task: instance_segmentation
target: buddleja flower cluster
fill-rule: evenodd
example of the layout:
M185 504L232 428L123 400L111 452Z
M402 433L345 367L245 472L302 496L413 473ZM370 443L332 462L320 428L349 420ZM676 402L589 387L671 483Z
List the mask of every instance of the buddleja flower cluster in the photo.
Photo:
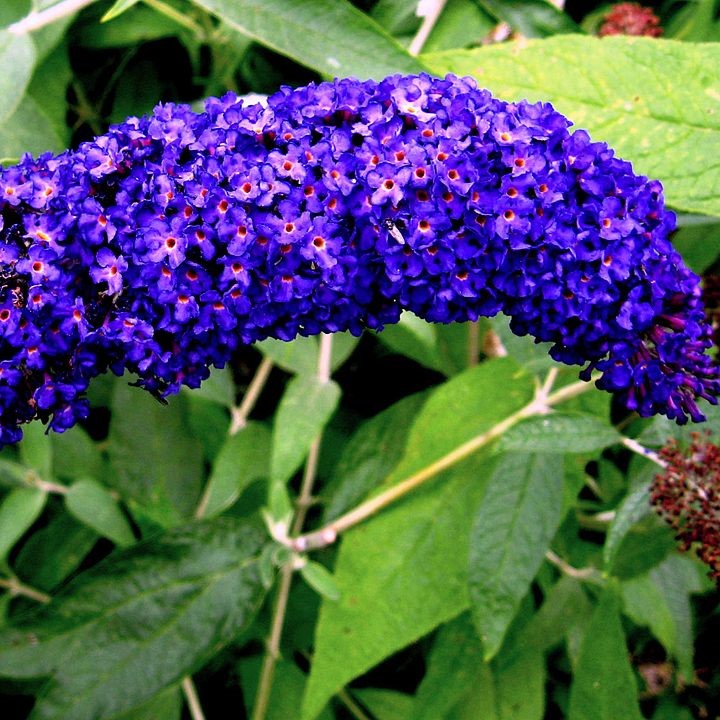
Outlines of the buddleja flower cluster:
M710 576L720 582L720 448L698 433L693 433L691 445L684 452L674 440L660 450L660 456L667 464L666 470L655 478L651 487L651 501L656 511L673 529L683 551L695 550L699 558L710 567Z
M507 313L515 332L553 343L552 357L602 371L599 387L621 394L629 407L645 415L661 412L680 421L703 419L695 399L715 400L720 384L704 350L710 344L697 281L668 241L675 217L664 208L660 183L635 175L630 165L583 131L568 132L569 121L547 104L501 102L467 78L419 75L364 82L349 79L279 91L264 104L245 104L234 95L208 100L202 114L182 105L161 105L149 117L131 118L74 151L25 159L0 173L0 444L18 441L21 424L39 417L61 432L88 414L84 393L91 378L105 371L137 373L141 387L161 396L198 385L240 345L263 339L378 328L397 321L405 308L430 321L448 323Z
M621 35L658 37L663 34L663 29L660 24L660 20L652 8L633 2L615 4L604 17L603 22L598 32L599 36Z

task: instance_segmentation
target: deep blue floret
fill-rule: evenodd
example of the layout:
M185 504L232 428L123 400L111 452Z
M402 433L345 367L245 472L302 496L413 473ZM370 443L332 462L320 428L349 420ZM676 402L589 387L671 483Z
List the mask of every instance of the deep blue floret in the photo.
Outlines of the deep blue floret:
M160 105L150 117L129 119L93 141L58 156L27 157L0 174L0 445L20 439L20 424L39 417L61 432L88 415L84 394L91 378L106 371L138 373L140 385L161 396L201 384L212 366L223 366L235 348L270 336L290 341L295 335L375 328L397 321L403 308L434 322L464 321L505 312L514 332L551 342L554 359L603 372L597 385L616 394L641 415L662 413L681 422L703 419L697 398L715 402L720 389L717 369L705 352L711 341L697 282L667 239L675 226L675 216L664 208L661 184L637 175L603 143L595 143L547 104L500 102L468 78L419 76L372 81L341 80L277 92L267 103L246 105L232 94L207 101L204 114L180 105Z

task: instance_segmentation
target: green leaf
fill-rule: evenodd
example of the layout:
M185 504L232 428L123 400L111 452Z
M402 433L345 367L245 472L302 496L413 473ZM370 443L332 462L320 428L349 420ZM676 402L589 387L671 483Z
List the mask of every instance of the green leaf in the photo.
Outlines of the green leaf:
M538 649L542 652L546 652L562 642L569 629L580 622L591 613L592 607L585 593L579 580L563 575L555 585L548 592L540 609L525 626L522 633L522 642L525 647Z
M118 490L134 512L138 510L155 522L166 527L179 522L195 509L204 472L202 447L188 426L186 419L186 397L181 395L171 398L168 406L160 404L147 393L118 382L112 397L112 414L108 442L108 449L112 473L107 479L107 484Z
M334 602L340 599L341 593L331 573L322 564L312 561L307 561L300 569L300 573L303 578L318 594L327 599Z
M412 57L377 24L369 17L345 0L192 0L199 6L219 16L224 22L270 48L308 67L333 77L355 76L362 79L371 78L380 79L395 72L410 73L424 70L420 62Z
M117 17L133 6L137 4L140 0L117 0L106 13L102 16L100 22L107 22Z
M632 161L637 172L662 179L669 204L679 209L720 217L720 167L706 159L720 155L720 77L714 70L720 63L720 45L685 43L654 38L628 37L596 38L570 35L520 43L505 43L472 50L423 56L423 60L436 73L454 72L463 75L473 75L498 96L510 101L522 99L550 101L579 127L587 128L595 139L608 142L620 156Z
M630 663L619 612L619 603L615 587L611 584L603 593L593 614L581 645L580 654L571 689L568 720L642 720L637 698L638 691Z
M490 452L481 451L436 476L433 480L373 518L344 534L334 571L342 596L337 603L323 602L316 633L315 654L302 713L304 720L314 719L330 697L345 684L396 651L469 608L467 588L468 537L475 507L479 503L492 461ZM454 377L431 393L409 432L405 454L384 485L393 485L489 429L532 399L532 379L507 358L486 362Z
M671 555L660 564L645 574L623 582L621 587L625 613L637 624L648 626L654 635L663 645L668 653L677 659L679 671L687 682L693 677L693 615L689 595L701 589L695 563L690 558L678 555Z
M524 648L519 652L514 654L503 663L498 663L495 672L496 696L498 720L542 720L545 715L545 662L543 654L535 648Z
M314 376L298 376L289 381L275 417L270 465L270 480L275 483L285 483L301 465L307 454L312 443L327 423L338 405L341 394L340 387L333 381L323 382Z
M15 544L33 524L43 510L47 497L45 492L35 488L17 488L10 491L2 500L0 504L0 563L4 563Z
M53 467L53 475L59 478L74 480L84 477L98 479L103 471L103 459L97 444L93 441L82 427L76 426L63 433L52 433L44 439L52 449Z
M569 16L545 0L479 0L479 4L490 14L509 25L514 31L519 32L524 38L540 38L560 33L571 33L579 31L579 27Z
M707 270L716 260L720 251L720 224L715 217L685 215L678 217L679 230L672 237L672 244L681 254L685 263L696 273L701 273Z
M484 37L493 30L496 24L495 20L476 3L465 0L448 0L444 7L423 48L425 52L434 52L454 48L460 48L480 44Z
M413 698L405 693L389 690L368 688L353 691L353 695L360 700L365 707L370 711L377 720L407 720L413 706Z
M494 471L474 521L470 539L469 572L469 589L475 622L482 640L486 659L492 658L499 650L506 632L534 578L560 522L563 496L563 461L561 455L512 453L503 457Z
M510 329L508 319L505 315L499 315L488 320L490 326L497 335L508 354L530 372L539 373L557 365L557 364L548 353L552 343L535 343L530 336L516 336Z
M277 366L290 373L302 375L314 375L317 371L319 345L317 337L299 336L289 342L271 338L255 344L265 357L269 357ZM360 339L346 332L333 334L331 367L334 371L347 359Z
M397 324L389 326L377 335L379 340L389 348L416 361L421 365L444 373L442 358L438 352L435 326L421 319L409 311L402 313L400 320Z
M258 479L267 477L269 473L269 462L271 439L270 433L265 424L250 421L241 431L227 437L213 465L212 470L201 504L203 517L213 517L233 505L247 486Z
M387 476L403 455L409 430L427 398L427 393L416 393L401 400L369 420L361 424L347 443L333 471L333 477L337 479L336 483L325 488L323 494L329 498L325 506L323 524L330 522L358 503Z
M427 670L415 695L415 701L412 713L407 716L409 720L436 720L445 716L470 690L478 680L478 676L484 664L482 646L469 613L463 613L457 618L444 625L438 632L428 659Z
M58 142L66 146L70 144L71 132L67 124L67 114L69 109L68 94L68 89L73 77L73 72L71 67L67 43L63 42L50 51L37 65L28 88L27 93L51 125ZM38 50L43 48L38 43ZM37 44L39 39L35 38Z
M33 586L47 592L52 591L72 573L77 569L98 540L97 533L77 521L67 513L63 513L49 520L48 524L34 531L23 544L14 563L18 576Z
M4 123L0 124L0 162L16 161L26 152L36 156L47 151L59 151L63 149L65 144L58 135L53 123L45 113L39 102L29 96L25 96L12 114Z
M107 560L76 577L49 605L21 618L16 627L0 633L0 675L21 678L51 675L31 715L32 720L95 720L131 710L194 671L250 624L265 593L258 572L258 556L265 541L261 528L229 517L175 529L111 555Z
M182 694L179 687L171 687L160 693L150 700L128 712L113 716L111 720L180 720L182 714L183 702Z
M289 720L297 717L297 710L302 699L302 695L306 680L305 674L291 661L280 659L276 666L272 692L270 698L265 720ZM242 682L243 696L246 704L247 718L251 717L253 699L256 697L258 680L261 671L262 659L258 657L252 657L241 660L237 665ZM320 720L332 720L333 715L328 711L322 714ZM164 720L163 717L156 720Z
M603 553L603 559L606 570L612 568L619 548L626 535L635 524L652 514L652 509L650 502L649 486L646 484L637 487L626 496L617 509L607 532Z
M530 418L510 429L503 437L500 444L501 449L528 452L581 453L599 450L618 442L622 436L609 424L594 416L577 413L553 412L541 417Z
M204 381L200 387L192 389L183 387L183 391L203 399L214 402L227 408L232 408L235 404L236 389L231 369L228 365L222 369L213 369L208 379Z
M72 485L65 496L65 505L69 512L82 522L102 536L108 538L121 547L133 544L135 540L131 527L116 501L104 487L94 480L88 479L81 479Z
M93 49L105 49L123 47L133 47L166 37L175 36L183 31L183 27L172 19L142 4L137 4L110 23L98 23L98 17L91 14L81 16L73 28L73 36L82 47Z
M52 445L47 435L47 428L38 422L28 424L24 427L23 438L18 447L20 459L24 466L32 470L44 480L50 480L53 476L53 460Z
M0 96L3 100L0 109L0 125L5 124L8 120L19 107L31 78L36 59L35 45L28 34L17 35L4 31L0 31L0 65L4 69L0 76Z

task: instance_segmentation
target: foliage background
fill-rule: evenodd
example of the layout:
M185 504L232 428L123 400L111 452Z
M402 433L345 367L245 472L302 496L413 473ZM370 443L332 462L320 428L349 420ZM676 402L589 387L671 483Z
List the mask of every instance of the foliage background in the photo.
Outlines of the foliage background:
M250 716L273 611L273 566L288 560L273 548L259 518L262 506L278 516L286 488L295 497L306 460L321 437L316 493L306 527L318 527L498 423L528 402L553 365L542 348L509 334L503 318L482 322L480 336L494 332L509 356L468 361L472 332L467 326L430 326L408 315L381 334L334 337L331 382L318 376L318 342L314 338L247 348L198 391L184 392L165 407L116 378L102 378L91 388L92 414L86 425L59 436L29 425L23 443L0 454L0 689L3 718L134 719L200 717L187 700L192 675L207 718ZM689 429L621 414L604 393L592 391L509 430L500 440L447 469L431 483L344 535L340 544L312 555L335 575L332 581L315 564L293 581L268 717L398 720L651 718L661 720L718 717L720 670L715 639L720 628L719 597L695 558L677 553L671 531L654 516L647 501L648 484L657 468L622 444L629 437L656 449L673 436L687 441ZM472 74L502 98L546 99L647 174L661 179L682 226L674 240L697 273L717 269L720 235L720 23L715 0L658 4L667 40L592 37L605 7L569 3L566 13L541 0L532 2L449 0L417 59L405 50L421 23L410 0L125 0L93 3L29 34L11 32L14 21L57 4L49 0L6 0L0 7L0 97L0 156L8 164L25 152L57 151L103 131L110 122L149 111L159 100L192 102L228 90L259 93L336 75L371 77L422 70ZM523 39L488 45L488 37L502 20ZM252 409L242 401L258 372L270 373ZM574 382L574 370L561 367L556 386ZM720 413L710 410L708 428L718 438Z

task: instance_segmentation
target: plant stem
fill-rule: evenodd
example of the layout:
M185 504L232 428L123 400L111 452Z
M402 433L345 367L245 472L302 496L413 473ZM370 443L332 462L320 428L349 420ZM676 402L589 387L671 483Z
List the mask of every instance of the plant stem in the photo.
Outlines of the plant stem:
M597 569L593 567L583 568L579 569L572 566L566 561L551 550L548 550L545 554L545 558L553 565L559 569L562 573L569 576L581 580L599 580L599 573Z
M648 459L663 468L667 468L667 463L654 451L642 445L634 439L626 437L623 437L620 442L628 449L637 454Z
M337 697L356 720L372 720L362 709L351 696L347 690L343 688L337 692Z
M544 414L554 405L588 391L593 385L580 381L564 387L552 394L548 394L554 377L552 370L542 387L538 389L532 401L488 430L472 438L405 479L359 505L322 528L304 535L287 539L287 545L297 552L303 552L324 547L333 543L339 534L349 529L400 499L429 480L498 438L517 422L535 415Z
M14 23L7 28L7 31L16 35L20 35L34 31L51 24L65 17L75 14L85 7L96 1L94 0L66 0L39 12L31 12L23 19Z
M413 56L417 56L421 51L440 15L447 0L422 0L418 9L422 6L424 11L422 24L413 38L408 48L408 53Z
M43 604L47 604L52 600L51 596L24 584L14 576L10 578L0 578L0 588L5 588L12 596L23 596Z
M246 426L248 417L252 411L267 381L273 366L273 362L269 357L264 357L257 369L254 376L247 389L240 405L232 409L232 421L228 433L234 435Z
M205 720L205 716L202 709L196 689L191 676L187 676L182 680L181 687L186 699L187 704L192 720Z
M467 358L467 366L472 367L478 364L480 345L479 340L480 332L479 321L474 321L469 323L468 328L468 334L467 349L468 353Z
M292 560L281 568L280 579L272 615L271 627L259 680L257 694L251 720L264 720L269 704L277 661L280 656L280 645L294 569ZM302 529L308 510L312 503L312 491L316 476L322 437L322 431L312 443L305 466L301 486L291 527L293 534L299 533ZM317 368L317 379L322 383L329 383L331 371L332 334L321 334Z

